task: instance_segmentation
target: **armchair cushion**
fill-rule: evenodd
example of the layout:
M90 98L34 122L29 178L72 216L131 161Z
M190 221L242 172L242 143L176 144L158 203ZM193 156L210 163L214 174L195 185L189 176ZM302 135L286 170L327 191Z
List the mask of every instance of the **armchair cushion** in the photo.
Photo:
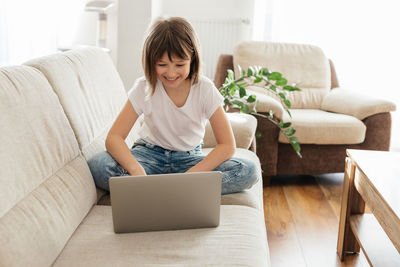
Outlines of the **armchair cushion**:
M290 110L292 117L291 119L285 112L283 116L285 121L291 121L293 126L296 130L295 136L298 138L300 144L358 144L363 142L365 138L366 127L362 121L352 116L324 111L315 109L292 109ZM279 138L279 143L289 143L283 133L281 131Z
M274 43L269 42L243 42L234 48L233 63L235 70L235 74L238 75L238 64L245 70L250 66L261 66L266 67L271 71L281 72L288 81L288 84L296 83L303 90L299 92L290 92L288 98L291 102L293 108L306 108L317 109L320 107L323 97L329 92L331 83L331 77L329 61L325 56L321 49L315 46L302 44Z
M235 139L237 148L241 148L248 149L250 146L255 136L255 132L257 127L257 120L252 116L247 114L235 113L226 113L227 117L231 124ZM205 148L214 147L217 145L211 126L208 121L206 127L205 135L203 140Z
M331 90L324 98L320 109L324 110L348 115L353 116L361 120L365 119L365 118L378 113L388 112L396 110L396 105L390 101L372 97L359 93L342 89L340 88L336 88Z

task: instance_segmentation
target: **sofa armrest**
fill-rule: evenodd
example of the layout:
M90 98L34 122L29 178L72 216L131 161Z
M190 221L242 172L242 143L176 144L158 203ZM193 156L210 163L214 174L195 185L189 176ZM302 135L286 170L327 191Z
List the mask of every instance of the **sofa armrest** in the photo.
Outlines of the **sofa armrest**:
M257 126L257 120L251 115L239 113L226 113L227 117L231 124L236 143L236 147L239 148L249 149L252 144ZM214 147L217 145L211 126L209 122L207 122L205 135L203 140L205 148Z
M324 98L321 105L320 109L323 110L338 113L354 116L360 120L362 120L372 115L385 112L390 112L396 110L396 105L392 102L387 100L376 98L359 93L342 89L343 88L335 88L330 91Z

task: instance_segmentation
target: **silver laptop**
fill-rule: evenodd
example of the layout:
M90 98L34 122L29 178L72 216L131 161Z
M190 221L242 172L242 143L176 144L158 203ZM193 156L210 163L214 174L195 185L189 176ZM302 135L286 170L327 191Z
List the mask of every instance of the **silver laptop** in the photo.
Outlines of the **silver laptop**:
M222 172L212 172L182 173L141 176L131 176L113 177L109 180L114 232L119 233L184 229L195 228L215 227L219 225L221 193Z

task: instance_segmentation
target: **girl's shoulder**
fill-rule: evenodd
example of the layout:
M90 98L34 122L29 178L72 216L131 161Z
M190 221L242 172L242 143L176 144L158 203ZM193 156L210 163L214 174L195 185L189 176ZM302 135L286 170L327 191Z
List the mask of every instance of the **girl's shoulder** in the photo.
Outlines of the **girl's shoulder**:
M145 89L147 87L147 83L148 83L145 77L146 76L142 76L136 79L132 88L132 89L137 88Z
M145 77L146 76L143 76L136 79L133 85L128 92L129 96L132 92L136 91L136 94L139 90L140 91L144 92L146 90L147 86L147 81Z
M213 81L211 81L208 77L201 75L200 75L197 83L193 85L204 91L207 90L211 90L215 88Z
M199 75L198 84L202 86L214 86L214 83L207 77L203 75Z

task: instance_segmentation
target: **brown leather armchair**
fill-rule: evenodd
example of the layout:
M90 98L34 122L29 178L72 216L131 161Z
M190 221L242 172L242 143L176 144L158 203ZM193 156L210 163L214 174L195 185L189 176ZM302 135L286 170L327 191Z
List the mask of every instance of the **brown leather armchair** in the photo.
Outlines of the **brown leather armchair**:
M326 58L320 48L314 46L299 44L288 44L264 42L246 42L236 46L233 55L220 55L214 80L215 85L220 88L226 77L228 69L236 69L238 64L244 69L251 65L257 65L265 67L273 71L279 71L291 82L301 82L297 85L303 90L297 95L292 95L290 99L292 103L292 118L281 115L284 120L292 120L292 125L296 128L301 148L302 158L298 157L289 143L285 142L278 128L267 119L257 116L258 123L257 130L262 135L257 140L256 150L262 166L264 184L268 184L271 176L278 175L301 174L314 174L344 172L346 149L389 150L391 134L391 116L390 111L394 111L396 107L392 102L383 100L369 98L361 94L339 88L339 84L332 61ZM269 96L261 91L254 89L260 103L258 112L266 115L271 108ZM340 119L351 121L355 126L349 124L341 129L342 122L329 122L331 117L335 120L335 115ZM304 95L312 101L305 100ZM274 113L282 114L282 110Z

